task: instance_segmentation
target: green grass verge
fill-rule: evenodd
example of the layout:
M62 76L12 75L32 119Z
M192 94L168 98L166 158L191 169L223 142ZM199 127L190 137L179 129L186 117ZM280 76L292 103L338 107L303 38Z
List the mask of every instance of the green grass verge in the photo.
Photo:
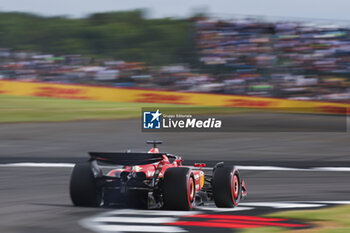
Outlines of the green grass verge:
M197 107L186 105L165 104L147 103L127 103L109 102L85 100L79 100L37 97L24 97L0 95L0 123L23 122L48 122L65 121L103 119L124 119L140 117L142 107L171 108L176 106L176 113L187 113L186 109L191 108L191 113L199 113L203 114L210 113L220 113L224 114L229 113L234 113L238 111L247 111L242 109L203 107Z
M292 230L285 228L274 228L270 227L262 228L254 228L246 229L239 232L244 233L269 233L267 232L276 233L299 233L303 232L308 233L346 233L350 232L350 205L342 205L344 206L339 206L327 208L312 210L304 210L294 211L278 212L266 215L264 217L272 217L292 219L300 220L308 222L309 224L313 224L317 227L303 230Z
M241 231L238 232L249 233L278 233L285 232L283 228L279 227L262 227L258 228L248 228Z
M100 119L123 119L139 117L142 107L173 107L177 105L159 104L127 103L107 102L100 101L78 100L39 97L21 97L0 95L0 123L11 122L40 122L63 121L83 120Z

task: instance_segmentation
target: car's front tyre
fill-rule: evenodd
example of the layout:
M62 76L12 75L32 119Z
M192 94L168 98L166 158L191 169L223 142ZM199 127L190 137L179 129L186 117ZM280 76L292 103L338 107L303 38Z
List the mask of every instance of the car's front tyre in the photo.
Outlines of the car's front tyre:
M217 167L214 171L212 182L213 192L214 201L217 207L226 208L231 208L237 206L241 198L242 192L242 188L241 179L238 170L233 167Z

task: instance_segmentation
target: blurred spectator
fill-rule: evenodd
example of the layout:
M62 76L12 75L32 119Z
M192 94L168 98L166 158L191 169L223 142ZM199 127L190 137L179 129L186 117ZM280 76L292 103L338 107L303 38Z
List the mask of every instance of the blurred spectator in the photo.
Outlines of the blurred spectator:
M251 19L247 20L240 20L228 21L204 18L196 22L196 35L197 45L200 50L200 60L204 65L216 67L223 65L230 68L231 78L226 78L222 81L227 85L224 91L236 94L238 88L241 93L244 88L244 94L250 95L269 96L296 99L305 99L343 101L349 101L350 85L349 79L350 63L350 30L336 25L321 26L303 23L285 22L267 23Z
M321 26L303 23L285 22L268 23L251 19L247 20L222 20L202 18L194 22L195 29L194 33L196 46L199 54L199 64L169 64L165 66L150 66L142 62L128 62L120 60L104 59L97 60L79 55L58 55L21 51L13 51L9 49L0 49L0 79L8 79L26 81L38 81L64 83L79 83L108 85L126 87L136 87L198 92L210 92L230 94L275 97L306 100L320 100L350 102L350 29L335 25Z

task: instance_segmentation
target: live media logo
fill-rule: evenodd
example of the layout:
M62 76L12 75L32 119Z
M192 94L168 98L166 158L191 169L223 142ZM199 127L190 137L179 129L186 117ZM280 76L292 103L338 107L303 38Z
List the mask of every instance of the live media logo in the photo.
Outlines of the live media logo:
M161 127L161 117L162 113L161 113L158 108L157 111L151 112L152 111L147 111L143 112L143 129L160 129Z
M172 129L172 130L177 129L181 130L186 129L220 129L222 126L222 121L212 118L199 119L195 117L191 114L173 114L175 113L170 114L162 113L159 109L155 110L147 111L143 111L142 118L142 130L158 130L162 129L162 131Z

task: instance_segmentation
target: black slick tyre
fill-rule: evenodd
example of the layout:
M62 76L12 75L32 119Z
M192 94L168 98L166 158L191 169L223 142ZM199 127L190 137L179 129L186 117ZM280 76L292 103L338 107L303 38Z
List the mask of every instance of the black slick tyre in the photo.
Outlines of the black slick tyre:
M164 208L171 210L191 210L195 202L195 183L194 178L191 172L190 168L182 167L177 167L173 168L169 168L165 171L163 183L163 194Z
M214 201L217 207L224 208L231 208L237 206L241 198L242 188L240 176L238 170L233 167L217 167L214 172L212 181L213 193Z
M70 185L70 196L72 201L75 206L96 207L100 205L102 197L101 196L101 192L97 185L96 179L93 175L90 162L80 163L76 164L74 168L71 176Z

